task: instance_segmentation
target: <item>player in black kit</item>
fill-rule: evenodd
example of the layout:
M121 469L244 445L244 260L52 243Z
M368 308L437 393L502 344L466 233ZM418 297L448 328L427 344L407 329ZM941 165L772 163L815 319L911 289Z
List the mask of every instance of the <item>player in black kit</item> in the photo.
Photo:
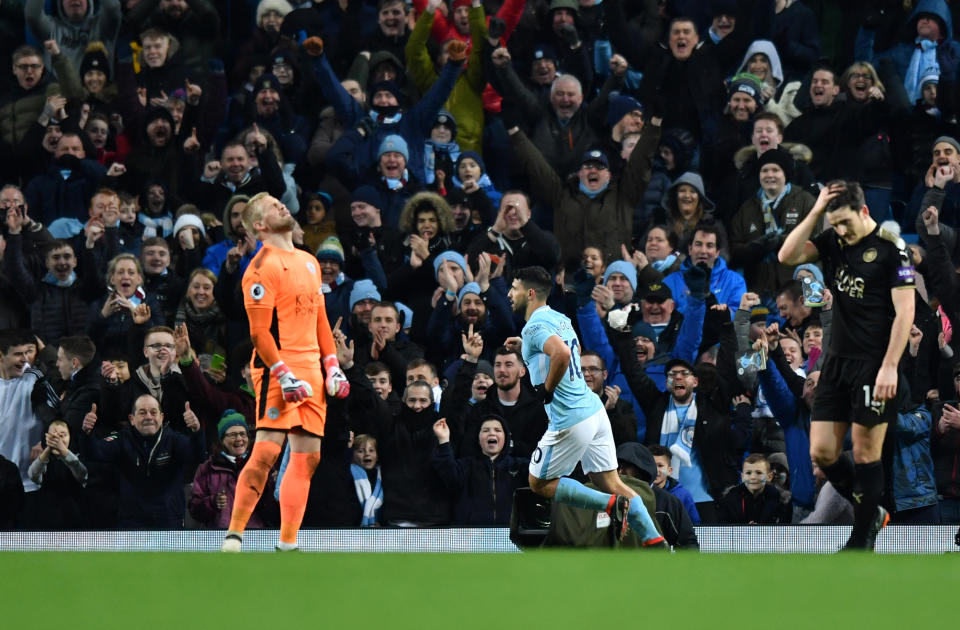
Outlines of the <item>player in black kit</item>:
M855 182L833 181L823 188L812 210L786 238L778 256L781 263L793 265L820 260L834 300L831 341L816 391L810 432L811 456L836 489L854 505L855 523L846 549L873 549L878 531L890 521L888 513L879 503L884 484L881 452L888 422L895 422L897 410L894 400L898 389L898 367L914 317L915 273L902 238L884 230L871 218L860 186ZM842 443L849 428L852 434L853 460L842 453ZM831 227L811 240L810 235L825 214Z

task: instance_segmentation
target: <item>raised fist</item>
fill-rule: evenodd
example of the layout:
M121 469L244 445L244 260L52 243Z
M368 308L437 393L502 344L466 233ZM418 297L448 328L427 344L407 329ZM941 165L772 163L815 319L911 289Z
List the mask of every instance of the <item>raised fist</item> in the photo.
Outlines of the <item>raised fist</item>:
M318 36L311 36L305 40L302 44L303 49L307 52L308 55L315 57L322 55L324 48L323 40Z
M451 61L460 62L465 61L467 54L467 43L455 39L450 41L445 45L445 49Z

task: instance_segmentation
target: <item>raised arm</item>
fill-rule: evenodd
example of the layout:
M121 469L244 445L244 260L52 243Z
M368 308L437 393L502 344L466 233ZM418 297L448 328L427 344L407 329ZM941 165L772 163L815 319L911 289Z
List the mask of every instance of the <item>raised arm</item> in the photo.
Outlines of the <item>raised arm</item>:
M778 259L781 263L792 266L814 261L819 258L819 252L810 238L819 224L828 203L838 196L842 189L836 186L822 188L813 207L800 223L787 236L778 253Z
M485 48L487 44L486 40L487 32L484 9L479 0L474 0L470 9L469 16L471 47L465 72L467 82L478 94L482 92L486 83L484 74L483 57Z
M318 37L311 37L304 41L303 47L307 54L313 58L312 67L315 78L325 99L332 105L338 118L344 126L351 127L358 123L365 115L362 106L344 89L325 55L323 55L323 40Z
M413 81L418 91L422 94L427 92L437 78L437 74L427 48L427 44L434 22L435 10L434 6L437 2L431 2L418 18L405 47L405 59L407 66L407 74Z
M516 156L528 174L534 195L554 208L558 207L564 190L563 181L553 168L546 160L540 151L518 127L511 127L508 131Z
M24 7L24 14L27 26L30 32L38 39L42 41L50 38L53 33L53 22L52 17L45 12L44 7L45 3L44 0L26 0Z

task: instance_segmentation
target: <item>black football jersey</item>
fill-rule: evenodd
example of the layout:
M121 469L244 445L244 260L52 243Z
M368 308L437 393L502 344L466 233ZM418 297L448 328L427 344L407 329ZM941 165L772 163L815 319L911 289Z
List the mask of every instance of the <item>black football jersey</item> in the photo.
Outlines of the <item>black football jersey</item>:
M829 351L836 356L857 359L881 360L886 352L895 312L890 291L895 288L914 288L916 284L915 272L904 242L899 236L878 227L854 245L847 245L831 227L812 240L818 250L826 281L833 296L833 319Z

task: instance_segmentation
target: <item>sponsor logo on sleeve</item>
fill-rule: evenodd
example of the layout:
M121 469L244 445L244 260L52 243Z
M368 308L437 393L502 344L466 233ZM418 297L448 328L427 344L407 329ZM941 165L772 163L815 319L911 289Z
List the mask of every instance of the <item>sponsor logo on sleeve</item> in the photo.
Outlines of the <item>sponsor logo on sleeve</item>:
M898 267L897 274L898 278L902 281L907 283L911 283L915 282L915 269L911 266L902 266Z

